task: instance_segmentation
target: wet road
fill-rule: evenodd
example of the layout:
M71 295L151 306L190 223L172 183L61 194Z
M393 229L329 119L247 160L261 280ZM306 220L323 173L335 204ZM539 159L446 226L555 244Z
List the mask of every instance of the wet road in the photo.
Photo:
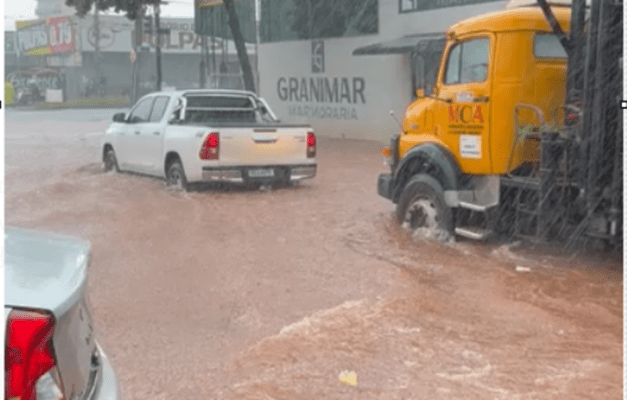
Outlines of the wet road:
M117 370L125 399L564 399L622 399L622 259L593 256L567 258L513 246L481 245L463 241L447 245L409 238L391 222L392 205L376 195L376 176L384 170L376 143L319 139L319 176L297 187L265 191L205 190L182 194L168 190L161 180L127 174L102 173L99 162L101 133L116 110L7 111L6 116L6 224L59 231L88 238L95 248L89 283L98 333ZM357 372L357 387L341 384L337 377L343 369ZM529 272L516 272L522 265Z

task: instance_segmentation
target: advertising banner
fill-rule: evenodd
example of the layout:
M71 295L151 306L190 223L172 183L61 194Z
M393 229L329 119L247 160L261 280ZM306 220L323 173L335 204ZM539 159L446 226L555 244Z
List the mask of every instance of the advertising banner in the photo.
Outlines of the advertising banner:
M58 53L71 52L75 50L74 35L74 29L72 25L70 17L56 17L43 20L19 21L16 22L17 51L22 54L33 55L46 55Z

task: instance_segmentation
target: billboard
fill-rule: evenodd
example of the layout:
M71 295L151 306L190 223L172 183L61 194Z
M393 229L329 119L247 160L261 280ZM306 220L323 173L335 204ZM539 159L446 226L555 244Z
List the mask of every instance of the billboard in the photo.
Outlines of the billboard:
M167 18L161 18L160 27L169 31L159 34L162 54L200 54L203 43L203 37L194 31L194 20L190 18ZM99 43L100 51L104 53L111 52L130 52L132 48L132 39L134 35L134 22L124 17L112 16L100 16L100 38ZM82 51L94 51L96 46L96 31L93 18L79 19ZM206 36L205 43L209 50L218 54L225 52L232 54L236 53L234 42L217 37L213 39ZM143 48L152 51L156 48L157 36L155 32L143 33L142 42ZM246 43L249 54L254 51L254 45Z
M74 28L70 17L55 17L42 20L16 21L16 37L17 51L22 54L33 55L46 55L58 53L71 52L75 50L75 41Z

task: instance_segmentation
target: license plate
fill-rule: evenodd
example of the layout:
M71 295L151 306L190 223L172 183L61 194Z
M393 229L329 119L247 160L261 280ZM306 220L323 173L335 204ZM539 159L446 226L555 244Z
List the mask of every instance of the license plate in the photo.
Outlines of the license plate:
M248 171L248 176L254 178L261 178L274 177L274 170L272 169L252 169Z

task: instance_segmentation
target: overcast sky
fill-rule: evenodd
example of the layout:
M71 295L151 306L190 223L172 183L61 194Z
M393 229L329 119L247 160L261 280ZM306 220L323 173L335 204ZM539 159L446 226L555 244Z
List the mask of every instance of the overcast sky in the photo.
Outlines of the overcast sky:
M36 18L35 13L35 9L37 4L36 0L22 0L18 1L12 0L4 0L4 15L5 30L15 30L15 20L26 20ZM162 7L162 15L168 17L188 17L192 18L194 15L193 4L193 0L168 0L168 5Z

